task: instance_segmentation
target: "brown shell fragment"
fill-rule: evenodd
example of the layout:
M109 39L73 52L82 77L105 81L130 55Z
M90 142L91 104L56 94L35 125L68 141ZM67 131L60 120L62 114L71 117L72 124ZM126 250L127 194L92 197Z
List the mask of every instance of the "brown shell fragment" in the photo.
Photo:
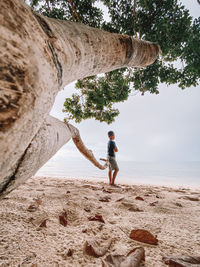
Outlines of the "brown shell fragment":
M137 241L153 245L157 245L158 241L159 240L148 231L146 230L137 229L139 230L132 230L130 234L130 238L136 241Z

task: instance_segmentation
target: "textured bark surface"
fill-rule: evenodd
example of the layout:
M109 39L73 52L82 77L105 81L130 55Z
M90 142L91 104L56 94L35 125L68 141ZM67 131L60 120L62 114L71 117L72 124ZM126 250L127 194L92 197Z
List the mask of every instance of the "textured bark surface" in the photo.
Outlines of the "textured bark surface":
M15 171L15 173L2 187L0 193L0 197L10 192L18 186L27 180L27 177L30 177L36 173L38 169L52 157L65 143L69 141L71 137L71 133L66 125L62 122L55 118L48 116L43 123L39 131L32 140L19 162Z
M70 124L67 124L71 133L73 141L75 145L82 154L91 162L97 167L100 169L104 170L105 169L108 167L108 162L106 161L107 162L103 165L98 162L95 157L92 151L88 149L87 148L84 144L82 140L80 135L79 130Z
M8 185L10 181L14 181L12 187L15 187L14 183L19 179L16 175L20 166L26 155L26 151L30 149L31 142L35 139L51 109L58 91L70 82L87 76L105 72L127 66L145 66L152 63L156 58L159 52L159 47L148 42L140 41L128 36L108 33L104 31L86 26L82 24L46 18L35 13L21 0L5 0L0 2L0 119L0 189L3 193L6 184ZM28 178L34 173L30 173Z

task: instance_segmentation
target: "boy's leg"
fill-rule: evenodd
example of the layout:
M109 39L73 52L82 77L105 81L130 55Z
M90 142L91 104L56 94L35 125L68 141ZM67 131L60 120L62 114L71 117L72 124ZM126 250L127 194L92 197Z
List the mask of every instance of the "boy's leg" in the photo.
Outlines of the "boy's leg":
M113 175L112 183L110 184L114 185L117 174L119 170L117 169L115 169Z
M113 167L114 171L112 179L112 185L116 184L115 183L115 180L118 172L119 170L119 168L116 160L114 157L113 162Z
M109 183L111 186L112 180L112 171L110 167L109 169L108 175L109 177Z

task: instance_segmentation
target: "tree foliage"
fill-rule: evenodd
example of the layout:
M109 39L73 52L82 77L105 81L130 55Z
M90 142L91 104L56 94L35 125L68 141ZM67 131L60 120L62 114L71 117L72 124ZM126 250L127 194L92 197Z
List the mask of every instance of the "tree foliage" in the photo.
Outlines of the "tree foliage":
M152 65L142 69L136 69L126 68L110 72L100 76L94 76L85 78L76 82L76 86L77 92L73 94L71 98L66 98L64 105L64 110L67 114L67 119L73 119L77 122L88 118L92 118L109 123L113 122L114 119L120 112L112 106L116 103L127 100L132 90L143 93L148 92L158 94L159 92L158 87L159 83L176 84L182 89L192 86L197 86L200 75L200 69L199 65L200 51L199 47L200 41L200 18L193 20L188 11L178 0L76 0L31 0L31 6L41 13L49 17L65 20L65 19L83 23L93 27L97 27L115 33L126 34L157 43L161 46L162 56ZM104 20L102 11L99 7L99 2L106 7L108 11L110 19L109 21Z

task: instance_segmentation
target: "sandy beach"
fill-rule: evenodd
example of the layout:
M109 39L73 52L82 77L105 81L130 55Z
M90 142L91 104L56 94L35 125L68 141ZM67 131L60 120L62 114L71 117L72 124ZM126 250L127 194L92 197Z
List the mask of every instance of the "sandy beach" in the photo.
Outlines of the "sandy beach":
M143 247L145 251L145 260L140 266L155 267L168 266L163 262L163 257L180 256L200 256L200 189L178 188L161 186L133 185L120 185L116 187L110 186L104 182L96 182L83 180L51 178L47 177L33 177L1 200L0 211L0 266L29 266L33 267L64 266L102 266L102 262L109 255L125 255L135 247ZM157 245L153 245L137 241L130 238L131 231L138 229L147 230L158 240ZM111 240L111 246L106 250L105 255L98 257L87 255L84 249L86 242L97 242L102 249Z

